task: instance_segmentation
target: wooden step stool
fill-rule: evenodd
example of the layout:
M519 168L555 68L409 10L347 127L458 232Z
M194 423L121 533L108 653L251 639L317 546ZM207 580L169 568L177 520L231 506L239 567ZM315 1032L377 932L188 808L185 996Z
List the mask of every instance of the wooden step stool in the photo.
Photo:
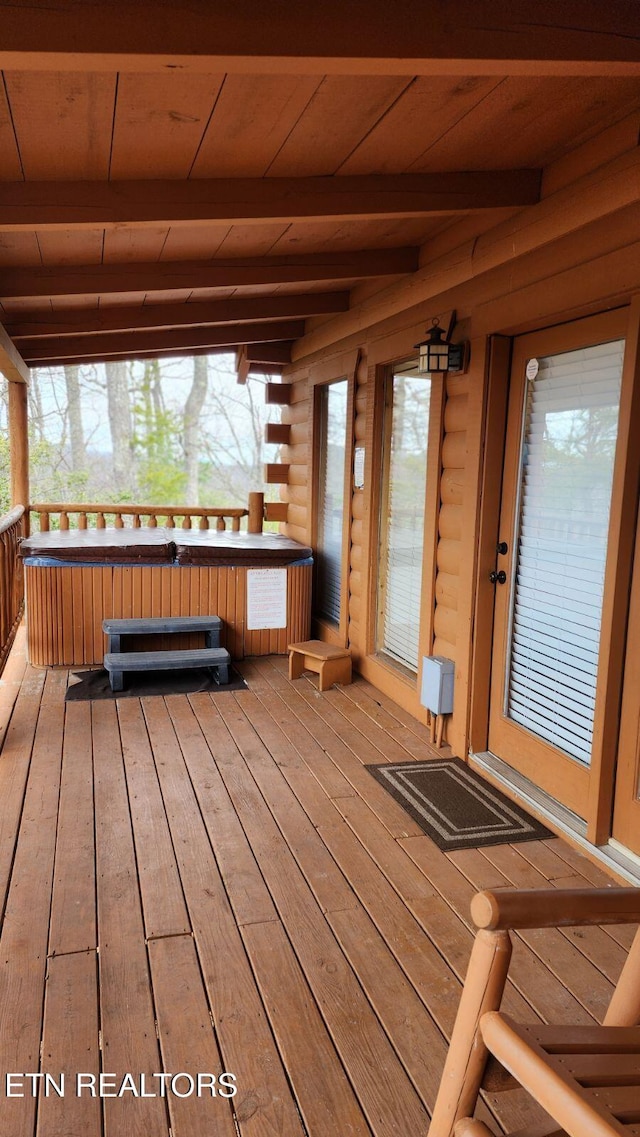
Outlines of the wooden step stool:
M349 649L341 648L319 640L311 640L288 645L289 657L289 679L299 678L305 669L317 673L319 677L319 689L322 693L336 683L347 684L351 683L352 675L351 655Z

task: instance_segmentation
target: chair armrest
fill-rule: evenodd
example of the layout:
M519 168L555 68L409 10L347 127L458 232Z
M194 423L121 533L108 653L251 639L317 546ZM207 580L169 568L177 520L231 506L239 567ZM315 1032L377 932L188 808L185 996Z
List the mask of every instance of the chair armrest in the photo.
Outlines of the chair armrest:
M602 889L548 890L530 890L510 889L478 892L471 902L471 917L478 928L496 930L627 923L640 923L640 888L606 888Z

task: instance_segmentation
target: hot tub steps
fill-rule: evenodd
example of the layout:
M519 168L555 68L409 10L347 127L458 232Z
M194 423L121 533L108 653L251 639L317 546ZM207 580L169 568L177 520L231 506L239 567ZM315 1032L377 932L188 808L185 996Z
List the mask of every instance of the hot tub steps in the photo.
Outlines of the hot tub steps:
M103 620L102 628L108 637L108 650L104 657L104 666L109 674L111 690L116 691L124 690L124 672L178 669L207 668L214 670L218 683L225 684L229 682L230 653L220 646L222 623L220 616L201 616L161 617L108 619ZM121 651L121 636L126 635L188 633L200 631L205 633L205 647L179 650Z
M225 684L229 682L229 670L230 656L227 650L216 646L197 649L133 652L107 652L104 657L104 666L109 674L111 688L114 692L124 690L124 672L178 669L207 668L215 671L218 683Z
M121 644L120 637L124 635L134 635L184 633L203 631L205 635L205 647L210 648L219 647L222 627L221 617L212 616L151 617L145 618L108 618L103 620L102 629L108 636L108 653L119 652Z

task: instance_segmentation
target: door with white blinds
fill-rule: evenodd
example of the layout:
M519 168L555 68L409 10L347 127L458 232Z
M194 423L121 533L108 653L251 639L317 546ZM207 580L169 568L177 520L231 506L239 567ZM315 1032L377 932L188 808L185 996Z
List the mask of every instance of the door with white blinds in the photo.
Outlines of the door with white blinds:
M418 664L424 533L424 521L431 384L430 376L419 374L416 362L394 365L386 377L380 525L380 550L378 579L377 649L391 660L416 673Z
M496 638L493 664L490 748L578 815L585 817L593 749L611 501L617 438L624 345L622 337L577 347L561 350L545 352L545 333L516 341L500 536L507 549L497 554L496 611ZM553 339L562 346L562 334L556 330Z
M316 550L315 610L317 616L336 626L340 625L342 585L342 557L345 493L345 454L347 427L348 381L344 379L317 388L319 424L318 504Z

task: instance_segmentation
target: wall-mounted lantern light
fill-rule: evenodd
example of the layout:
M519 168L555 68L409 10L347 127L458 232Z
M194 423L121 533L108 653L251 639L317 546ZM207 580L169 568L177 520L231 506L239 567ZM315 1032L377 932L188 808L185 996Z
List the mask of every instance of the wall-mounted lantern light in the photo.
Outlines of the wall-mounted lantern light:
M451 344L443 328L440 327L438 317L432 319L432 325L426 332L427 338L415 346L419 351L419 358L418 369L421 374L430 374L434 372L462 372L466 369L468 358L468 342ZM455 313L451 322L455 322Z

